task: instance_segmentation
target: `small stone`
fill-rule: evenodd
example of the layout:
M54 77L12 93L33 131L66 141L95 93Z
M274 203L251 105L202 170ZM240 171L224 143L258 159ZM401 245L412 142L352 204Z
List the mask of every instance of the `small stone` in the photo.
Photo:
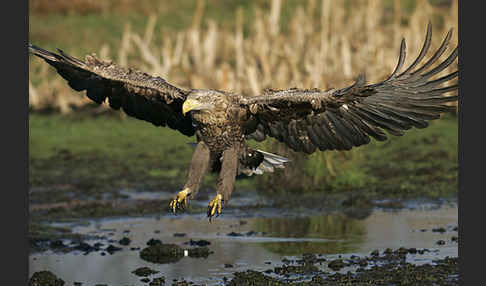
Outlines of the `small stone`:
M141 267L131 272L134 274L140 277L146 277L150 275L158 273L160 271L157 271L153 270L148 267Z
M60 248L65 247L64 243L60 240L54 240L56 241L51 241L50 243L50 247L53 248Z
M328 267L335 271L337 271L344 267L345 265L345 263L341 260L343 259L337 259L330 262L329 261Z
M409 248L408 251L408 253L412 254L416 254L417 253L417 249L415 248Z
M115 246L110 244L106 249L106 250L109 254L113 254L114 252L122 250L122 248L118 247Z
M149 286L161 286L165 285L165 277L163 276L155 278L149 283Z
M243 234L234 232L231 232L227 234L227 236L231 236L235 237L239 236L243 236Z
M125 246L130 244L131 240L127 237L122 238L120 241L119 239L119 244L121 245L125 245Z
M197 246L201 247L206 246L212 244L208 241L204 240L193 240L191 239L190 241L185 243L186 244L188 244L192 246Z
M441 227L440 228L436 228L432 229L432 232L437 232L442 233L446 232L445 228Z
M146 244L149 246L159 245L162 244L162 241L158 239L153 239L153 238L149 240Z

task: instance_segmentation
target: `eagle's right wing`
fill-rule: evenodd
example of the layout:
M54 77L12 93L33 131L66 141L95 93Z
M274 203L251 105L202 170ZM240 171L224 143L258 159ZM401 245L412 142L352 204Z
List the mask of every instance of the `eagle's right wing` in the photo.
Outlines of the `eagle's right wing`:
M159 77L154 77L142 72L130 69L124 69L113 64L101 61L93 56L86 56L85 62L68 55L59 49L59 55L29 44L29 49L34 55L38 56L54 67L61 76L66 79L70 87L77 91L86 90L87 97L99 104L103 103L107 98L110 107L117 110L122 108L127 115L150 122L157 126L166 126L179 131L184 135L191 136L196 133L189 116L182 115L182 106L188 92L171 85Z

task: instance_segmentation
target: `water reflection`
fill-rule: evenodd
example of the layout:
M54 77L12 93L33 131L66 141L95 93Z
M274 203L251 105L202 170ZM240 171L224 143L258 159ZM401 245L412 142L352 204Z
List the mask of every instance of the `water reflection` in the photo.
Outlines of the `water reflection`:
M66 285L71 285L75 282L81 282L85 285L95 285L99 283L105 283L109 285L141 285L138 277L131 272L140 267L147 266L165 276L167 281L184 278L198 284L221 285L224 277L231 278L233 272L251 269L261 271L280 266L284 257L291 256L299 256L305 253L324 254L326 259L333 259L338 255L368 255L375 249L382 251L386 248L396 249L402 246L433 249L426 255L407 256L407 262L422 264L447 256L457 257L457 243L451 242L451 236L457 236L457 232L452 230L458 224L457 205L451 205L438 208L421 207L390 212L377 210L362 220L342 213L308 213L306 217L298 214L283 217L274 210L259 210L258 217L242 213L238 215L227 213L210 224L204 216L190 215L134 218L105 219L94 221L74 227L73 232L106 237L115 242L101 241L105 246L111 243L116 244L123 236L131 239L130 246L122 246L123 250L102 256L100 252L93 252L87 255L81 253L58 254L50 252L31 254L29 260L29 276L38 271L49 270L66 281ZM161 264L147 262L140 258L140 252L151 238L159 239L164 243L174 243L188 250L187 241L204 239L210 242L209 249L215 252L206 258L184 257L175 263ZM438 227L444 227L447 231L443 233L430 231ZM184 237L174 236L174 233L187 233ZM440 239L446 241L444 245L435 244ZM239 236L228 236L232 232L240 234ZM129 250L132 247L141 248L137 251ZM87 241L92 245L98 241Z
M257 231L264 232L273 237L314 238L324 238L330 240L325 242L311 242L307 241L301 242L297 241L293 242L270 242L262 244L264 248L272 252L282 255L295 255L307 253L332 254L357 251L357 245L364 240L366 233L366 228L362 221L352 218L340 213L333 213L335 214L318 215L306 217L290 218L283 218L279 217L273 218L256 218L254 222Z

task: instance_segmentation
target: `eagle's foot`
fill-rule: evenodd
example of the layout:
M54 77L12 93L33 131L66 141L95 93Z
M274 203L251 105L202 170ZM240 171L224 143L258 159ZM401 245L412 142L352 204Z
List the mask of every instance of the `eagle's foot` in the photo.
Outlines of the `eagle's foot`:
M181 210L181 211L185 210L186 207L188 202L188 196L189 196L191 192L189 188L185 188L177 194L169 204L169 207L171 211L175 214L176 214L177 210Z
M222 209L223 198L221 194L217 194L215 198L209 202L208 208L207 215L210 221L211 221L211 219L216 213L216 217L217 216L221 215Z

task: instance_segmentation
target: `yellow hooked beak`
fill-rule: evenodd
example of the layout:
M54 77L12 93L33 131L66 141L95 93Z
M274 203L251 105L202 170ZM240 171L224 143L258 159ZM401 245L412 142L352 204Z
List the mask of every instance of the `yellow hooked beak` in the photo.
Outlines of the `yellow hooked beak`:
M188 99L183 103L182 110L184 116L187 112L188 112L194 109L195 109L201 105L201 103L195 100L189 99Z

